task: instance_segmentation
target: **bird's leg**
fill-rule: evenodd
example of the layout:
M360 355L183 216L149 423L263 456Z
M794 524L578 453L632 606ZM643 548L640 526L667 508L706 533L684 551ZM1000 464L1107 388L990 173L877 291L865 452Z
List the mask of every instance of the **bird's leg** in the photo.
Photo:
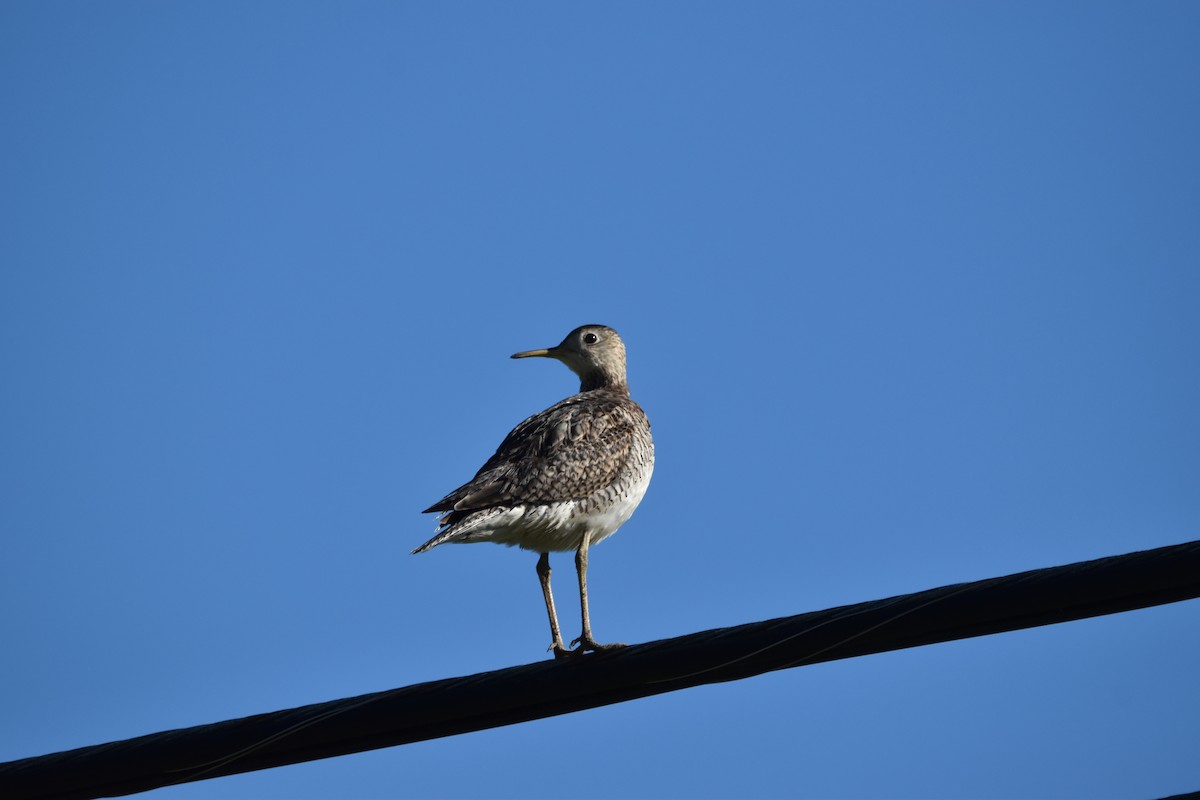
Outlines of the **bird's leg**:
M579 583L582 621L582 632L580 637L572 641L572 646L579 644L578 649L573 652L602 651L611 650L626 646L622 644L598 644L593 637L590 624L586 574L587 570L590 533L586 533L576 554L576 566Z
M563 658L572 652L565 647L560 630L551 589L551 571L548 551L541 554L537 566L537 571L546 604L553 641L551 648L556 658Z

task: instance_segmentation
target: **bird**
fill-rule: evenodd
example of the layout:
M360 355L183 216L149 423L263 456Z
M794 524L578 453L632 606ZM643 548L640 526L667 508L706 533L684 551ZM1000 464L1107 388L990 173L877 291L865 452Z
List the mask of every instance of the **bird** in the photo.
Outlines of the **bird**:
M626 375L626 347L615 329L602 325L583 325L573 330L555 347L514 353L512 359L539 357L560 360L580 378L580 391L517 424L472 479L423 511L441 514L436 536L411 552L417 555L445 543L493 542L540 553L536 568L548 615L555 658L614 650L625 645L597 643L590 625L587 580L589 548L615 533L631 516L647 492L654 466L654 448L648 416L631 398ZM551 586L550 552L574 552L580 599L582 628L580 636L565 646L557 616Z

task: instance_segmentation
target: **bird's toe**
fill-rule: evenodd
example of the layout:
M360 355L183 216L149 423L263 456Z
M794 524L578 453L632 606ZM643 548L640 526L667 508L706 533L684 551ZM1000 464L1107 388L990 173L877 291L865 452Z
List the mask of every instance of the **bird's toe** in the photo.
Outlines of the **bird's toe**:
M581 636L570 643L574 649L567 652L574 654L609 652L623 648L628 646L622 643L614 643L602 644L597 642L589 636Z

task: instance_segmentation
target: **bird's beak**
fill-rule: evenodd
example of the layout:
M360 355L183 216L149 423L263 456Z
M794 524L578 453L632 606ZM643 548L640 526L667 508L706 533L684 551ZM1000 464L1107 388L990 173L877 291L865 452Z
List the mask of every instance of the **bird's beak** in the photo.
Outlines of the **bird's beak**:
M512 355L511 358L515 359L533 357L547 357L554 358L558 355L556 351L557 348L551 348L547 349L540 349L520 352Z

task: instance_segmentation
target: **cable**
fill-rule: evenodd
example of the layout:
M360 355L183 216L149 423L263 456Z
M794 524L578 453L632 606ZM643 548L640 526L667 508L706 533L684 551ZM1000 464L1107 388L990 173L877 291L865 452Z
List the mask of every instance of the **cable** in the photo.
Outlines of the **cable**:
M0 764L0 797L16 800L68 800L129 794L165 786L425 740L533 720L705 684L736 680L780 669L1104 615L1200 597L1200 541L944 587L859 604L698 633L565 660L541 662L167 732Z

